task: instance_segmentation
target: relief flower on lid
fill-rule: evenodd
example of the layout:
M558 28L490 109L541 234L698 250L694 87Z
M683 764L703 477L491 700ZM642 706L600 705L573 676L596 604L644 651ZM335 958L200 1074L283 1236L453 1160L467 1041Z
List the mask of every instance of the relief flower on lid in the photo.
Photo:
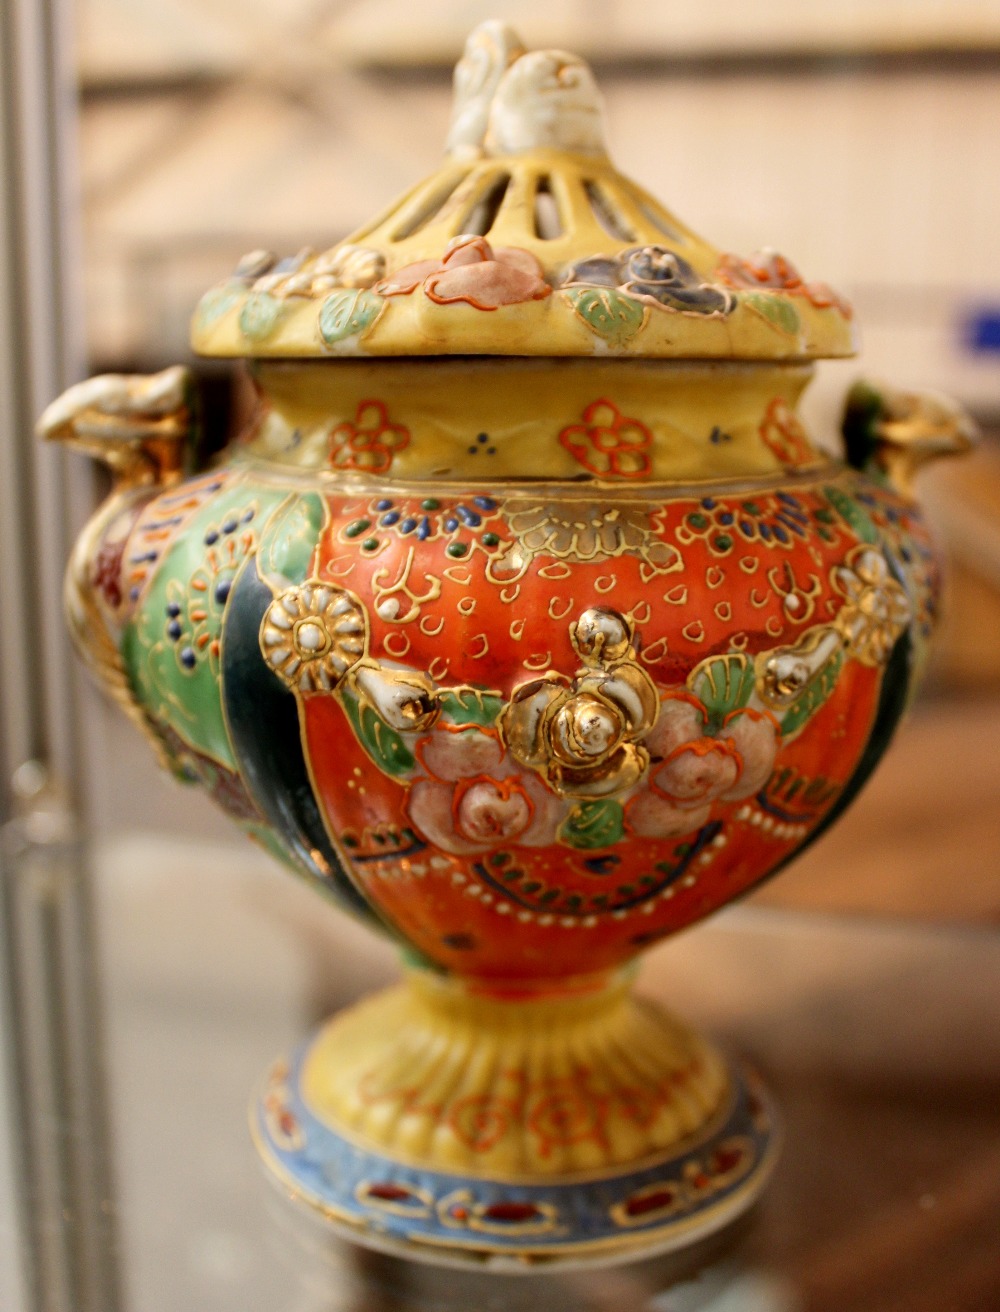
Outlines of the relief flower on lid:
M630 248L616 256L598 256L579 261L568 270L562 281L563 287L592 286L612 288L660 308L693 315L726 316L736 307L736 299L730 291L706 282L683 257L659 244Z
M476 236L459 236L452 241L442 259L419 261L406 266L376 284L373 291L385 297L409 295L420 286L430 300L442 305L463 302L481 310L494 310L504 306L546 298L553 290L544 278L541 264L530 252L517 248L493 248L484 238Z
M834 308L846 318L851 318L853 313L850 303L825 283L817 282L806 283L794 265L787 258L769 249L764 249L745 259L732 254L723 254L716 274L720 281L738 290L782 291L794 296L802 296L818 309Z

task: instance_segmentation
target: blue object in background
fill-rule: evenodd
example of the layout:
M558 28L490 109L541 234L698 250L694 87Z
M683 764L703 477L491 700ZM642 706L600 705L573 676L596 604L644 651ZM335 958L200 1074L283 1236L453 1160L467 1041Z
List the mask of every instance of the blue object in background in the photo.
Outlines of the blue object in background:
M982 307L971 312L964 321L962 335L962 344L970 353L979 355L986 354L995 355L1000 353L1000 305L995 306Z

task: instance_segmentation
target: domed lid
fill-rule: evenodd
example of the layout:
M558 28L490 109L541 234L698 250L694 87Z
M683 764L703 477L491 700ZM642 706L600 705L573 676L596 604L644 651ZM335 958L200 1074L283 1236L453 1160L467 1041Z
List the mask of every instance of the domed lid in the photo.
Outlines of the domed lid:
M206 293L193 317L192 344L203 355L273 357L470 355L589 356L774 360L848 356L856 349L849 305L825 284L805 281L788 260L768 250L746 259L722 252L698 236L610 163L604 144L602 99L585 62L561 51L525 52L514 32L502 24L487 21L473 32L455 72L454 108L443 167L346 240L319 255L307 250L282 261L261 250L244 258L231 278Z

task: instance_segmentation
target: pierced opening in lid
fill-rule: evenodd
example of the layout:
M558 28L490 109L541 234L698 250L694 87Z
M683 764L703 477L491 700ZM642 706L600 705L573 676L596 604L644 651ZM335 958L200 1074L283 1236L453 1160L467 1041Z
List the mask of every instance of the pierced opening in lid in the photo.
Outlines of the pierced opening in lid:
M561 236L565 229L559 204L553 192L549 175L544 175L537 180L533 201L533 214L535 235L542 240L552 240Z
M495 176L491 181L487 189L477 197L457 228L456 233L475 235L486 237L492 228L509 187L511 180L511 174L506 172Z
M685 241L684 235L676 229L656 207L643 200L636 201L639 210L643 217L649 222L661 233L674 242L680 243Z
M598 184L592 180L584 181L584 188L594 216L598 223L608 235L621 241L632 242L636 239L635 231L621 213L612 197Z
M447 179L438 187L432 190L416 208L390 233L389 240L393 242L401 241L419 232L438 216L451 197L465 179L463 175L456 178Z

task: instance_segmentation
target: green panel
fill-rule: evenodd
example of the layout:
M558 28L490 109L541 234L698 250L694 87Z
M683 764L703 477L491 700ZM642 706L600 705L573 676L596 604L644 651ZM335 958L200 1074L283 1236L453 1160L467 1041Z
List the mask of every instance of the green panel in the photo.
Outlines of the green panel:
M323 500L316 492L290 495L285 503L270 518L262 535L258 555L258 571L277 591L292 583L301 583L310 576L314 553L324 525L325 511Z
M876 527L865 509L849 494L834 486L825 486L823 491L828 500L841 517L851 528L860 540L870 544L878 543L879 537Z
M122 637L122 657L137 699L154 719L174 730L188 745L234 771L236 767L222 709L220 685L220 647L223 617L232 583L240 566L257 548L258 538L270 514L288 495L280 490L260 488L237 478L193 514L161 562Z

